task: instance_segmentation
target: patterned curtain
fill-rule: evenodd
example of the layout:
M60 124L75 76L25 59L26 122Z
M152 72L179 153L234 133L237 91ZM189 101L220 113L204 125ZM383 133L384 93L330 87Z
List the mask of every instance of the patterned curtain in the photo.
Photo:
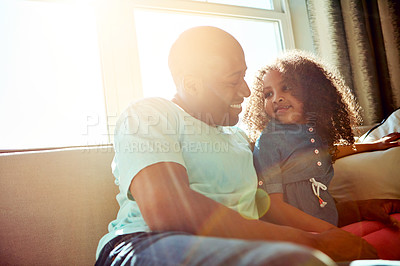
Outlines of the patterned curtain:
M369 125L379 122L400 106L400 1L396 0L307 0L307 7L313 36L314 48L319 55L339 69L348 84L354 91L363 109L364 124Z

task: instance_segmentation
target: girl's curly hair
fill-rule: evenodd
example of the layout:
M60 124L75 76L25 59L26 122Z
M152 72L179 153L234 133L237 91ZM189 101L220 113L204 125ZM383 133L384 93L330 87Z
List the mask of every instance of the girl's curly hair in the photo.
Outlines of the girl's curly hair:
M308 123L312 123L318 133L328 144L334 161L336 152L335 144L341 144L350 145L354 143L354 135L352 131L352 126L361 124L360 108L353 94L348 86L346 86L342 77L335 69L330 67L320 59L308 52L297 50L292 50L286 52L270 64L259 70L258 75L256 76L251 95L248 100L247 106L243 117L243 121L247 127L249 136L254 143L270 120L265 111L264 104L265 99L263 91L263 80L266 74L272 71L277 71L280 73L284 83L293 90L293 95L303 103L303 110Z

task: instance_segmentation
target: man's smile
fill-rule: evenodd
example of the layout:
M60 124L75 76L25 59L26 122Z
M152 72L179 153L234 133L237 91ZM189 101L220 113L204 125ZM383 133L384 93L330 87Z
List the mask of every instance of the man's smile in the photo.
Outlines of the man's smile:
M241 104L240 103L238 104L231 104L230 106L231 108L240 109L241 108Z

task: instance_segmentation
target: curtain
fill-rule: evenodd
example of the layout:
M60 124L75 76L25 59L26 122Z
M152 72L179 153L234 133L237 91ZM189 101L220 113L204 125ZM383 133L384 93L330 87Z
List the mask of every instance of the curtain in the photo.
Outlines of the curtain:
M347 84L354 92L363 110L364 125L369 125L379 122L400 106L400 1L396 0L307 0L307 7L315 51L328 62L337 67L343 76Z

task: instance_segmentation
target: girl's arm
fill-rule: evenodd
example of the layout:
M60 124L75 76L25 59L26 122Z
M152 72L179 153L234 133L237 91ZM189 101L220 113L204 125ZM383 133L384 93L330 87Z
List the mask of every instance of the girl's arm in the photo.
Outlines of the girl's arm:
M270 202L270 207L266 214L260 219L277 224L289 226L310 232L323 232L336 227L333 225L327 222L312 216L308 214L285 202L284 202L282 193L272 193L274 194L269 194L271 203Z
M394 132L376 141L368 143L356 143L352 145L337 145L337 148L338 152L336 156L336 159L350 155L358 153L379 150L384 150L389 148L394 147L400 146L400 142L397 141L400 139L400 133L396 132Z

